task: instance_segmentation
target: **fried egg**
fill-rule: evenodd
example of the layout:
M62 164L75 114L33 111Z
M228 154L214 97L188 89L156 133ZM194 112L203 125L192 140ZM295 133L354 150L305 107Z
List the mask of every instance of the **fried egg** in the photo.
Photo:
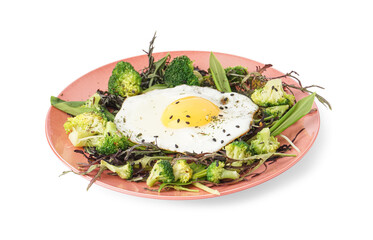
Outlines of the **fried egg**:
M152 143L163 149L179 152L202 153L209 153L218 151L223 147L250 130L252 120L254 115L258 108L248 97L237 93L223 93L211 88L194 86L181 85L173 88L161 89L153 90L144 94L128 97L124 102L114 121L119 131L126 135L130 140L136 143Z

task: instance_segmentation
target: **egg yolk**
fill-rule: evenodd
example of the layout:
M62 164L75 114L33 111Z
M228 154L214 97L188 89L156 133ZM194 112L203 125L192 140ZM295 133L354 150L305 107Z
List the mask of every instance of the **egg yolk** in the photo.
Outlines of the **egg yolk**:
M192 127L197 127L202 126L207 124L217 117L220 111L218 107L214 104L208 100L200 97L192 96L182 98L175 101L168 105L163 113L161 120L164 126L175 129L179 128Z

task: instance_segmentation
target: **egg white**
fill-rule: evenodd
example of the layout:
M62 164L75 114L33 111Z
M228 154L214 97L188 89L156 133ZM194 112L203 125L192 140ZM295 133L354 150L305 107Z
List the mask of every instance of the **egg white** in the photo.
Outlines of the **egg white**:
M163 149L179 152L207 153L219 151L223 147L245 133L250 130L252 120L254 115L258 108L248 97L237 93L222 93L214 89L207 87L181 85L176 87L172 88L154 90L144 94L130 97L125 100L120 110L117 114L114 121L119 131L126 135L132 141L136 143L153 143ZM169 104L181 98L195 96L204 98L215 104L221 109L218 118L205 125L197 127L189 127L177 129L169 128L165 127L162 123L161 118L164 111Z

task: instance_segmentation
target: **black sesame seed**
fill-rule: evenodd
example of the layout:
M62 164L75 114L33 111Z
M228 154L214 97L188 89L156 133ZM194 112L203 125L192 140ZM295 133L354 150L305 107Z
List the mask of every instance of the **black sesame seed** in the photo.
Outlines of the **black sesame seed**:
M173 118L173 115L172 115L168 118L171 119Z
M178 148L178 146L179 145L175 144L175 147Z
M224 142L224 140L221 140L222 145Z
M180 121L180 119L177 119L177 123L181 122Z
M232 134L228 134L225 136L230 136Z
M234 126L237 128L240 128L240 126L238 125Z
M219 114L219 117L223 117L223 115Z
M190 115L186 115L187 118L190 118Z
M145 141L145 139L142 139L141 142L144 143Z
M228 109L227 105L226 107L225 105L225 109Z
M222 110L225 108L222 107L218 107Z
M234 96L233 92L232 94L231 92L230 96Z
M187 122L185 123L189 125L190 123L191 122L185 121Z
M154 136L154 138L158 138L158 136Z
M174 103L177 104L180 102L178 101L176 102Z
M217 141L215 138L211 139L215 142Z
M226 131L224 128L223 130L222 130L224 134Z

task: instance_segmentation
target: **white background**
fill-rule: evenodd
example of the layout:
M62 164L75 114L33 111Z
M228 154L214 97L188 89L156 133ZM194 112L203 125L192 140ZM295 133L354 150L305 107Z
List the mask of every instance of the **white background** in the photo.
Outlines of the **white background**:
M1 1L0 6L0 29L1 129L0 215L3 222L0 226L0 239L115 239L363 239L372 239L372 173L373 169L371 113L372 105L372 10L367 1L192 1L61 1L35 1ZM318 92L333 104L332 112L318 103L321 117L321 128L315 144L302 160L286 172L263 184L238 193L211 199L187 201L171 201L147 199L121 194L95 185L87 192L87 180L75 175L57 176L68 168L54 155L47 142L44 130L45 119L49 106L49 96L58 94L70 83L91 70L117 60L142 54L142 49L146 49L155 30L158 34L154 52L178 50L198 50L224 52L249 58L264 63L270 63L281 72L298 71L304 85L317 84L327 88Z

